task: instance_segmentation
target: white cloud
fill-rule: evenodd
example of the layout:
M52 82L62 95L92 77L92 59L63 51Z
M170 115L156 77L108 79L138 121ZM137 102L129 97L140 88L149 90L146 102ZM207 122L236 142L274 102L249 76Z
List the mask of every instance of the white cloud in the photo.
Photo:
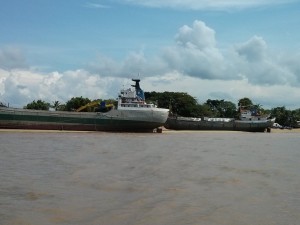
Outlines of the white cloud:
M280 84L283 85L288 84L294 86L299 86L300 82L299 75L300 66L290 53L288 58L283 54L278 56L269 50L267 43L263 38L256 35L242 43L235 44L230 48L221 50L218 46L216 38L216 32L202 21L195 20L191 26L185 25L180 28L175 36L174 45L163 48L160 55L150 58L144 55L143 49L137 52L130 52L122 61L118 61L100 54L95 61L88 64L86 70L107 77L113 76L127 78L141 74L141 77L156 76L169 73L170 71L201 79L216 80L237 80L246 79L249 83L256 84L263 86Z
M124 87L128 88L132 84L131 79L114 77L104 77L81 70L73 71L67 71L62 73L55 72L43 74L34 71L22 70L18 70L10 71L0 70L0 101L8 103L13 107L22 107L31 101L41 99L51 103L57 100L63 103L74 97L81 96L93 99L101 98L105 99L110 98L116 98L120 88ZM141 86L145 91L156 91L158 92L171 91L185 92L197 98L199 103L203 103L208 99L224 99L232 102L236 104L238 100L244 97L249 97L255 103L260 104L266 108L270 108L280 106L285 106L292 109L300 107L298 99L300 95L300 89L296 87L292 87L288 85L282 85L264 86L249 83L247 79L235 80L205 80L194 77L184 75L176 71L172 71L158 76L150 76L142 79Z
M265 52L267 48L267 44L266 43L262 37L255 36L245 43L241 44L240 45L236 47L236 50L239 55L243 57L245 57L245 59L251 62L262 61L265 56Z
M289 72L293 78L289 83L293 86L298 86L300 82L300 65L299 63L300 53L296 53L298 54L279 54L278 58L279 58L280 65L279 66L284 70Z
M264 39L261 37L254 36L249 40L244 43L236 45L235 50L236 55L229 58L235 62L236 62L236 66L239 70L239 72L242 76L247 78L250 83L263 85L272 85L279 84L283 85L287 84L292 85L299 85L299 79L297 82L297 74L292 71L289 67L285 66L283 61L281 57L277 57L276 54L269 52L268 47ZM293 63L297 66L296 62Z
M169 70L175 70L185 75L196 77L201 79L218 80L238 80L245 79L251 84L256 84L262 86L274 85L278 84L283 85L300 86L299 76L300 67L296 60L297 56L292 56L290 52L288 59L285 54L278 55L270 51L266 42L262 37L254 36L243 43L235 44L231 48L222 50L218 48L214 30L201 21L195 21L192 27L185 25L180 28L175 38L176 45L165 48L162 58L169 67Z
M143 52L139 51L140 52L130 52L120 63L112 58L107 57L103 55L99 55L95 61L88 63L86 68L87 70L105 77L109 77L112 76L117 77L130 78L133 76L141 75L141 77L156 75L166 72L168 70L167 63L163 61L160 57L156 57L151 59L146 58Z
M181 9L204 10L223 10L240 9L252 7L256 7L269 5L286 4L297 0L249 0L245 1L239 0L163 0L165 1L157 0L119 0L120 3L124 3L124 2L128 4L139 5L147 7L160 8L170 8Z
M195 21L192 27L185 25L179 29L179 31L175 38L176 40L176 45L165 49L163 57L164 59L171 68L180 71L184 74L191 76L208 79L228 79L225 74L225 62L223 56L219 50L216 45L215 35L215 31L211 28L207 27L205 23L201 21Z
M28 68L18 68L26 62L21 50L16 49L12 50L0 49L0 101L9 102L11 106L22 106L34 100L40 99L50 102L56 101L65 102L73 97L82 96L92 99L103 98L115 98L119 90L123 85L130 86L130 79L138 76L139 72L142 79L142 87L147 91L177 91L186 92L197 98L201 102L211 99L222 98L236 103L240 98L248 97L256 103L261 104L265 107L285 106L291 108L299 108L300 84L300 67L298 62L299 54L272 52L263 37L254 36L242 43L237 43L226 49L219 49L216 37L216 32L201 21L194 21L193 26L183 25L175 36L174 45L165 47L159 55L150 58L145 55L143 50L129 53L123 60L119 61L100 54L97 59L87 65L87 68L70 71L42 73ZM14 55L17 63L13 64L9 54Z
M114 78L102 77L98 75L90 73L84 70L68 71L61 73L57 72L45 73L29 70L14 70L8 71L0 69L0 101L10 103L11 106L22 107L31 101L41 99L51 103L57 100L61 102L65 102L73 97L83 96L92 99L117 97L117 88L122 86L122 79L118 78Z
M206 25L203 21L199 21L197 20L193 22L193 27L190 27L186 25L182 26L179 30L179 32L176 36L176 38L177 44L188 48L196 48L200 50L204 50L207 48L215 48L216 43L215 36L215 31L207 26Z

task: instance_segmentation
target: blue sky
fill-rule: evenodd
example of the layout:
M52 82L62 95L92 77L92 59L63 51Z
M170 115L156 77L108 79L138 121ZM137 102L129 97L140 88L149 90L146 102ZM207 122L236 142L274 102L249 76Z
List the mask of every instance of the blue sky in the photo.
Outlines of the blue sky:
M130 84L130 78L140 76L145 91L181 91L186 92L197 98L200 104L209 99L223 99L237 103L238 99L247 97L266 108L285 106L289 108L300 108L300 67L299 63L300 49L300 34L299 30L300 18L300 0L251 0L247 1L229 0L188 0L184 1L134 0L108 0L104 1L92 0L61 1L55 0L0 0L0 101L6 102L13 106L20 107L33 100L40 99L51 102L57 100L64 102L72 97L81 96L92 98L115 98L119 89Z

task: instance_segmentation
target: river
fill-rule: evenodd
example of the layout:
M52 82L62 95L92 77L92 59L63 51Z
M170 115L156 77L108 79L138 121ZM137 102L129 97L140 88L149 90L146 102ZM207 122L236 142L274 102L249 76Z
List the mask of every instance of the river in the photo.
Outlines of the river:
M257 133L235 132L168 132L148 134L129 133L81 132L38 132L0 131L0 225L50 225L54 224L71 225L244 225L297 225L300 220L300 133Z

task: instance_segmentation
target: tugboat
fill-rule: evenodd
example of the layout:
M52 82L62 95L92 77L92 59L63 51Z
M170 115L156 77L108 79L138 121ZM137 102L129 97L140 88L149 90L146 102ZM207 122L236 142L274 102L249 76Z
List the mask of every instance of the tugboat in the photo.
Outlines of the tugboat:
M12 108L8 107L0 106L0 129L29 129L52 130L63 130L86 131L118 131L141 132L150 132L164 125L168 117L169 109L159 108L154 104L150 103L151 104L146 103L143 90L140 87L140 79L131 79L136 83L131 86L135 89L125 89L121 90L118 96L118 102L117 106L106 107L107 110L98 110L98 112L79 112L53 111L33 110ZM98 108L105 107L102 103Z

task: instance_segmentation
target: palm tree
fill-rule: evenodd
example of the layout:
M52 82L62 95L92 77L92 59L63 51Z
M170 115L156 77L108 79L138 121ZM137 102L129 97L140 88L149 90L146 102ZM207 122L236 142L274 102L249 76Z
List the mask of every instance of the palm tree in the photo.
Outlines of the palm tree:
M61 104L59 101L54 101L52 106L50 107L53 107L55 110L56 112L58 110Z

